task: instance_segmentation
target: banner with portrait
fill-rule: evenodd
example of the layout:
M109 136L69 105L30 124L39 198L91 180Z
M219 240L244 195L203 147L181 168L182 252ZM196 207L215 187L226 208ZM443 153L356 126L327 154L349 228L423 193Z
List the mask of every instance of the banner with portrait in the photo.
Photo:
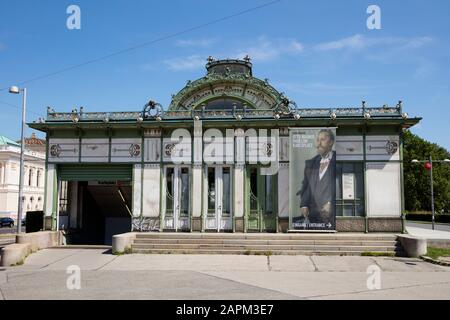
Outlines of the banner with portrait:
M289 182L289 227L292 230L318 230L331 231L335 230L336 226L335 192L336 188L336 153L335 149L336 133L336 128L290 128L290 136L289 141L290 145Z

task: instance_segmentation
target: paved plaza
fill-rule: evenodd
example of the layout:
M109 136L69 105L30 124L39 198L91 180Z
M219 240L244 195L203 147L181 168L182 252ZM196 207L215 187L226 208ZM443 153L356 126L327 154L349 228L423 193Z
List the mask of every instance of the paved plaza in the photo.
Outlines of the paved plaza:
M0 299L222 299L450 299L450 268L427 263L419 259L390 257L320 256L185 255L157 255L148 254L112 255L108 249L76 249L61 248L42 250L29 256L23 265L0 269ZM68 289L67 283L73 268L80 270L80 289ZM369 288L374 271L379 270L379 289Z

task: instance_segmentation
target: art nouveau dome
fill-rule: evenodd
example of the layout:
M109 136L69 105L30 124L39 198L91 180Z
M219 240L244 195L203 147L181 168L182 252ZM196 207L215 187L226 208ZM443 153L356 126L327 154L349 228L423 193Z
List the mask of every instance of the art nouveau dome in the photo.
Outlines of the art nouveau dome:
M269 84L268 79L263 80L253 77L252 70L252 65L248 56L242 60L236 59L215 60L210 56L206 65L207 73L204 77L194 81L188 81L185 87L172 97L172 101L167 111L186 111L201 108L208 110L250 109L263 110L276 110L280 112L289 112L291 101Z

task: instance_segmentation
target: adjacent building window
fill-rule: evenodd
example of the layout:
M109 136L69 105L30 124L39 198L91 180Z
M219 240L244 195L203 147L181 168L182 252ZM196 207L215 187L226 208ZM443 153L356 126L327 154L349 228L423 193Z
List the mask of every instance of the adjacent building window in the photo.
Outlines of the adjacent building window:
M362 162L336 162L336 216L365 216L364 186L364 166Z
M60 184L59 204L59 215L61 216L68 215L68 182L66 181L61 181Z
M29 171L28 182L28 186L32 186L32 181L34 173L33 169L31 167Z
M40 187L41 171L39 168L37 171L36 186L39 187Z

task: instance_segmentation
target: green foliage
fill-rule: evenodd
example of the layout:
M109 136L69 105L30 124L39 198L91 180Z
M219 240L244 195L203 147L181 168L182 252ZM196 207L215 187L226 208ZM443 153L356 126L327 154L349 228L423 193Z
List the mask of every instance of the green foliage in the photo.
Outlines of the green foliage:
M413 134L409 131L405 131L403 136L404 140L404 163L404 177L405 209L408 211L431 211L431 201L430 172L424 168L424 164L411 163L412 159L422 160L429 159L430 155L435 160L442 160L450 158L450 152L436 144L427 141ZM435 212L438 214L442 212L450 213L450 165L446 163L433 163L433 169Z
M440 257L446 257L450 256L450 249L440 248L432 247L428 247L427 249L427 253L426 255L434 259L438 259Z
M432 215L429 211L425 213L407 213L406 216L406 220L413 221L428 222L429 224L432 220ZM435 214L435 222L438 223L450 223L450 214L442 215L437 214L436 216Z
M386 256L390 257L394 257L395 255L395 253L393 252L378 252L366 251L361 253L361 256L367 256L382 257L386 257Z
M132 252L132 251L131 247L125 247L123 252L119 252L115 251L112 252L113 255L118 255L131 254Z

